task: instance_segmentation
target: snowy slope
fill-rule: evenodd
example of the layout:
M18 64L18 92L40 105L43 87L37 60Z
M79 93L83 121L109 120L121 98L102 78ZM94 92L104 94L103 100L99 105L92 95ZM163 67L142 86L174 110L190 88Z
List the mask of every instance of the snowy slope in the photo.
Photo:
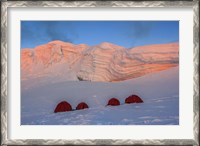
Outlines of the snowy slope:
M38 78L52 78L60 80L69 81L81 79L85 80L98 81L109 81L107 82L120 81L135 78L151 73L167 69L171 67L177 66L179 62L178 55L179 57L179 44L175 43L156 45L143 46L130 49L126 49L126 48L105 42L95 46L89 46L84 44L76 45L60 41L53 41L43 45L37 47L33 49L21 49L21 76L22 80L28 80Z
M100 82L78 81L62 81L53 83L50 79L48 84L40 84L40 86L34 86L26 87L26 89L21 90L21 124L37 124L41 125L45 124L50 125L58 125L62 124L71 125L80 125L84 124L89 125L93 124L104 125L110 125L114 124L121 125L143 125L154 124L158 125L173 124L179 124L179 67L174 67L167 70L149 74L141 77L119 82ZM53 113L54 110L57 104L64 100L68 101L74 110L79 102L85 101L89 105L90 109L60 113ZM144 101L144 103L138 104L124 104L124 99L132 94L138 94ZM106 106L108 99L113 97L118 98L122 105L115 107Z

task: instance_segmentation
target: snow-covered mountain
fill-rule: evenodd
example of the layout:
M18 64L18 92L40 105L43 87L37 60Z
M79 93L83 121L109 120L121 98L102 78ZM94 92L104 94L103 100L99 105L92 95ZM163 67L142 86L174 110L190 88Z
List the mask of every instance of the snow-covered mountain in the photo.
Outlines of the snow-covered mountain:
M123 47L112 44L105 42L95 46L89 46L84 44L76 45L69 43L58 41L52 41L47 44L35 47L34 49L27 48L21 50L21 76L22 81L28 79L40 78L52 80L53 79L58 81L60 80L64 81L69 80L80 80L103 81L121 81L142 76L151 73L167 69L171 67L177 66L179 62L179 44L175 43L156 45L152 45L137 47L131 49L127 49Z

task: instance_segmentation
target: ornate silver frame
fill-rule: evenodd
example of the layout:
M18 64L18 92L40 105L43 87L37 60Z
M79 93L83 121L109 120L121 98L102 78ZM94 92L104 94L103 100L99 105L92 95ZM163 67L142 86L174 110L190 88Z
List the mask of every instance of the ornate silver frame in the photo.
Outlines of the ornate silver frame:
M75 145L79 144L92 145L119 145L123 144L130 145L136 144L149 145L199 145L199 71L198 73L199 58L199 4L198 0L194 1L143 1L139 2L129 1L64 1L9 1L3 0L1 3L1 64L2 69L1 76L1 145L46 145L52 145L57 144L62 145L66 144L71 145L71 144ZM8 121L7 116L7 109L8 105L7 101L8 91L8 79L7 72L8 74L7 65L8 38L7 29L7 10L11 7L71 7L192 7L193 9L194 22L193 31L194 40L193 44L194 48L193 49L194 55L193 60L194 68L193 79L194 93L193 97L194 101L193 104L194 108L193 110L194 114L193 121L193 127L194 139L166 140L154 139L150 140L144 139L139 140L129 139L119 139L115 140L109 139L110 140L98 139L94 140L90 139L84 140L76 139L68 140L58 139L56 140L48 139L28 140L24 139L20 140L16 140L8 139L8 129L7 125Z

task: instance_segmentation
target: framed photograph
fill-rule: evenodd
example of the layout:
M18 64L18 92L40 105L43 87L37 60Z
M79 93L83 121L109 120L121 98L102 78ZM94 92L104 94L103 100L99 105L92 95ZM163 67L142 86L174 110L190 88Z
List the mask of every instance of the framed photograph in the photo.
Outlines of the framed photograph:
M141 2L131 1L39 1L3 1L1 5L1 63L2 67L1 82L1 121L2 145L78 145L82 144L91 145L119 145L123 144L130 145L138 144L151 145L199 145L199 74L198 70L199 60L199 1L145 1Z

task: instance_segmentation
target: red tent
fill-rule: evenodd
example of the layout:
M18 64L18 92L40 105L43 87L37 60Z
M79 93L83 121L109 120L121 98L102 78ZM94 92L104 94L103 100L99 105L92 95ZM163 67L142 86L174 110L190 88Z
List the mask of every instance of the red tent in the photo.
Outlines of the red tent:
M108 102L108 104L106 105L116 106L120 105L120 101L119 100L115 98L111 98Z
M77 105L76 110L81 110L82 109L89 108L87 104L84 102L82 102Z
M133 95L129 96L129 97L125 99L125 103L129 103L127 104L132 103L143 103L143 101L139 96L135 95Z
M63 102L60 102L57 106L54 111L55 113L60 112L71 111L72 109L71 105L67 102L65 101L61 101Z

